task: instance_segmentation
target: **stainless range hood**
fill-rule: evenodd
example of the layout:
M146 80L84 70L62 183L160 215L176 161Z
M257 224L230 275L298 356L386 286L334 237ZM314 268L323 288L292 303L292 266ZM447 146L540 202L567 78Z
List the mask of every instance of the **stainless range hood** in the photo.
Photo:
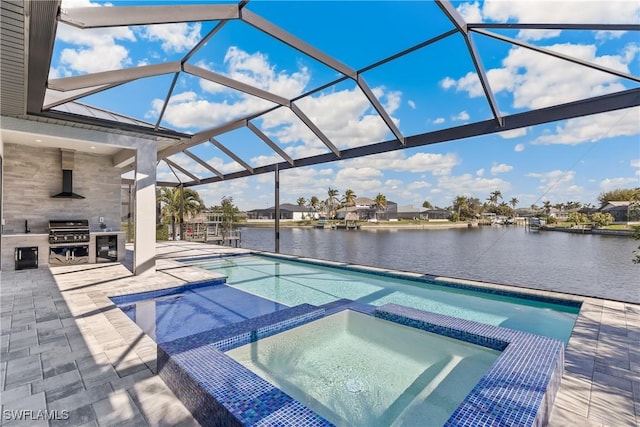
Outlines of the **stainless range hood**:
M85 197L73 192L73 173L75 152L72 150L61 149L62 180L62 192L61 192L50 197L55 198L61 198L84 199Z

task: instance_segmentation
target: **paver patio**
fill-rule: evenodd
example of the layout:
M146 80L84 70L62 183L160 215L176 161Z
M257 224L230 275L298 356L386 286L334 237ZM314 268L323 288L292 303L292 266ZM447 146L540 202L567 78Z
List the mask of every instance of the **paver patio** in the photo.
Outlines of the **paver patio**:
M158 272L147 276L133 276L127 267L119 263L47 268L1 273L0 318L0 384L2 409L1 426L49 425L56 426L165 425L198 425L191 415L157 375L155 343L108 300L107 296L175 286L188 282L218 277L215 273L179 264L174 258L238 252L245 250L197 243L173 242L157 244ZM565 353L565 373L550 421L551 426L637 426L640 420L640 305L592 298L585 299ZM23 414L34 418L40 410L47 410L59 420L19 420L14 417L21 409L33 411Z

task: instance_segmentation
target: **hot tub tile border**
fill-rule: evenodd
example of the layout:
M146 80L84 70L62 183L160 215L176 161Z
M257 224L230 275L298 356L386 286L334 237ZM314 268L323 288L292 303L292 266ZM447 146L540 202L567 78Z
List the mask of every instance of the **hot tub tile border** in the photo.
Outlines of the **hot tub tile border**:
M197 346L185 349L186 340L179 340L158 345L158 366L159 375L203 426L232 425L257 425L268 420L270 425L289 425L292 419L297 426L304 419L304 426L333 426L329 422L302 404L230 358L223 351L250 343L323 317L324 309L304 304L288 309L282 310L212 331L209 336L201 335L202 342L191 343ZM207 409L202 412L203 404Z
M563 342L544 337L393 304L377 307L347 300L341 300L322 307L303 305L276 312L220 329L193 348L184 349L184 343L173 347L171 343L164 343L158 346L159 374L172 390L204 425L264 425L284 423L309 426L328 426L332 424L226 355L225 351L292 328L330 314L349 309L378 317L401 324L501 351L501 355L448 420L447 426L507 425L542 426L548 421L553 401L559 387L563 369ZM209 409L200 413L205 403Z
M375 309L375 316L391 321L502 351L500 356L453 414L445 425L452 426L507 425L534 426L546 425L551 413L553 401L559 388L563 372L564 358L564 344L560 341L523 332L419 310L394 304L387 304Z

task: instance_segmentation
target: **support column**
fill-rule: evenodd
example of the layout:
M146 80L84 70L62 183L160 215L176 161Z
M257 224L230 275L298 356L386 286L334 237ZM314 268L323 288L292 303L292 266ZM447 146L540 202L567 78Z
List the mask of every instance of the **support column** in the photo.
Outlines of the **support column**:
M280 183L279 174L279 168L277 164L275 166L275 180L274 184L275 188L274 194L275 192L275 253L280 253L280 218L279 187Z
M179 189L180 189L180 209L179 213L180 217L179 223L180 231L180 240L183 241L185 240L184 223L184 186L181 182Z
M156 272L155 258L156 254L156 214L155 210L156 204L156 167L157 149L155 141L141 141L137 146L136 156L135 185L135 237L133 271L134 275L148 274Z

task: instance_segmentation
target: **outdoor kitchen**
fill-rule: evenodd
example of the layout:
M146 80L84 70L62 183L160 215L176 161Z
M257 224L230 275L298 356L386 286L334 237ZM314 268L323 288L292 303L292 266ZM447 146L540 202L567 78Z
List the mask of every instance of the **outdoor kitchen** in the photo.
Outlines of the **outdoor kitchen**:
M10 143L4 140L3 177L3 191L4 197L2 226L1 265L3 271L53 266L119 261L124 258L125 248L124 234L120 229L121 214L120 183L120 169L114 168L110 156L72 150Z

